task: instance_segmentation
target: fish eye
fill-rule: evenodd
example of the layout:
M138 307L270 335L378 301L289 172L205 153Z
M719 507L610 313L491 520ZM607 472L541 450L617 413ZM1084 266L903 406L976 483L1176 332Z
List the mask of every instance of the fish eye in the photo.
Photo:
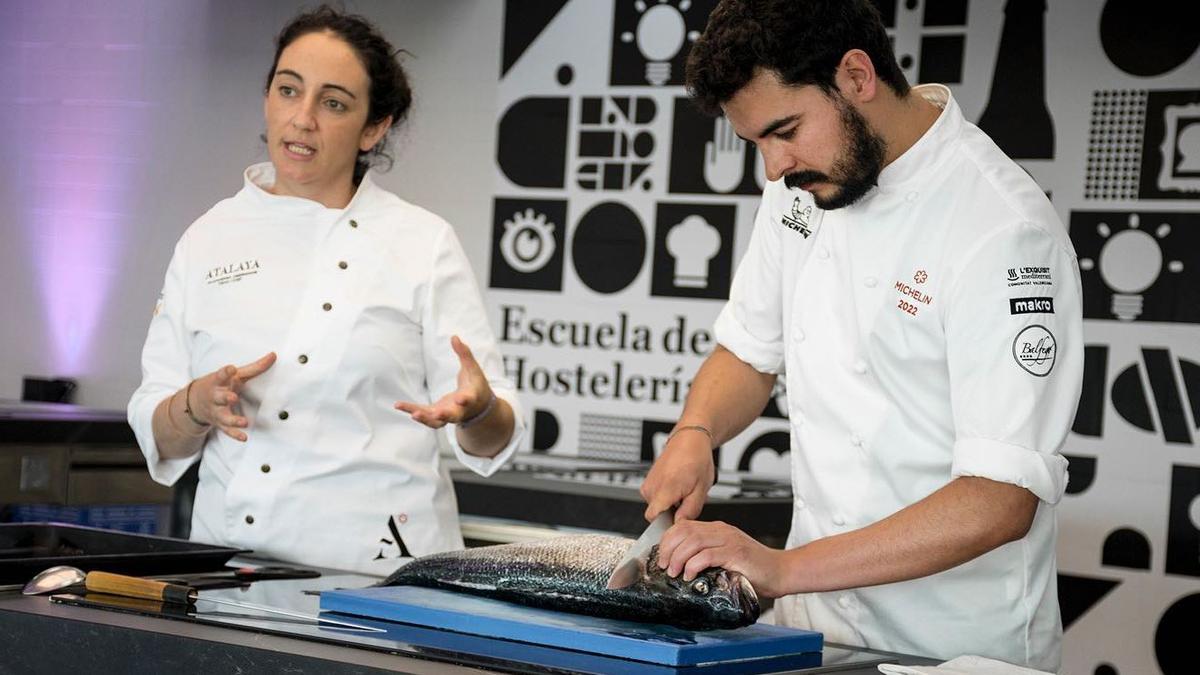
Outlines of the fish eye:
M691 587L692 591L699 595L708 595L710 588L709 584L705 579L699 578L692 582Z

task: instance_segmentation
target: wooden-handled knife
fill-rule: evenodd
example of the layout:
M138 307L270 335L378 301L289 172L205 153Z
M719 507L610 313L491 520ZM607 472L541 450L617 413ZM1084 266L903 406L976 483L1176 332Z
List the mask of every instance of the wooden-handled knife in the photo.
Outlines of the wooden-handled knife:
M194 603L198 595L196 590L187 586L100 571L92 571L87 573L85 580L85 587L89 592L102 593L127 597L141 598L183 604Z
M360 624L336 620L320 615L313 615L245 602L221 599L199 595L196 589L188 586L99 571L87 572L84 583L88 592L154 600L187 606L197 602L202 601L314 621L323 624L373 632L386 632L382 629Z

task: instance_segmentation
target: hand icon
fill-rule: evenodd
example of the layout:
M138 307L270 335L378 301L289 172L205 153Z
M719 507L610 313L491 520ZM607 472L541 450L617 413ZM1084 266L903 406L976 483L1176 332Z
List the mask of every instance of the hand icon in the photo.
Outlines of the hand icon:
M722 116L714 119L713 140L705 143L705 155L703 171L705 180L711 189L719 193L727 193L736 188L742 180L745 142L737 136L728 120Z

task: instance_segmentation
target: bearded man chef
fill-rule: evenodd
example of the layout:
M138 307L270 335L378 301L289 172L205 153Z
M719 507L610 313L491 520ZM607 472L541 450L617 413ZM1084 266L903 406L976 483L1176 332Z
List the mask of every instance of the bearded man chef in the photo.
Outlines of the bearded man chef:
M750 243L715 329L718 343L692 384L683 414L642 488L648 518L677 503L676 525L663 536L659 559L669 572L690 578L711 565L743 572L763 595L778 597L781 622L822 631L830 641L945 658L971 653L1053 671L1060 662L1061 623L1056 588L1056 510L1067 481L1067 463L1060 453L1080 394L1082 361L1080 285L1073 246L1043 191L964 116L946 86L906 84L876 10L868 0L724 0L688 57L688 87L694 99L711 114L723 112L736 132L762 152L768 179ZM695 521L715 474L710 451L745 428L762 411L778 375L786 377L792 446L793 521L786 550L770 549L727 524Z

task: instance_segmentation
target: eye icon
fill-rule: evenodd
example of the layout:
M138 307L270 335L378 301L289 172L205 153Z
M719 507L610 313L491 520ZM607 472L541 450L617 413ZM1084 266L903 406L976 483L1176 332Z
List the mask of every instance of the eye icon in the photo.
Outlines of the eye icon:
M512 269L524 273L535 272L545 266L555 253L556 243L553 235L555 224L548 222L546 216L529 208L522 212L518 212L503 223L504 231L499 244L500 251L505 260Z

